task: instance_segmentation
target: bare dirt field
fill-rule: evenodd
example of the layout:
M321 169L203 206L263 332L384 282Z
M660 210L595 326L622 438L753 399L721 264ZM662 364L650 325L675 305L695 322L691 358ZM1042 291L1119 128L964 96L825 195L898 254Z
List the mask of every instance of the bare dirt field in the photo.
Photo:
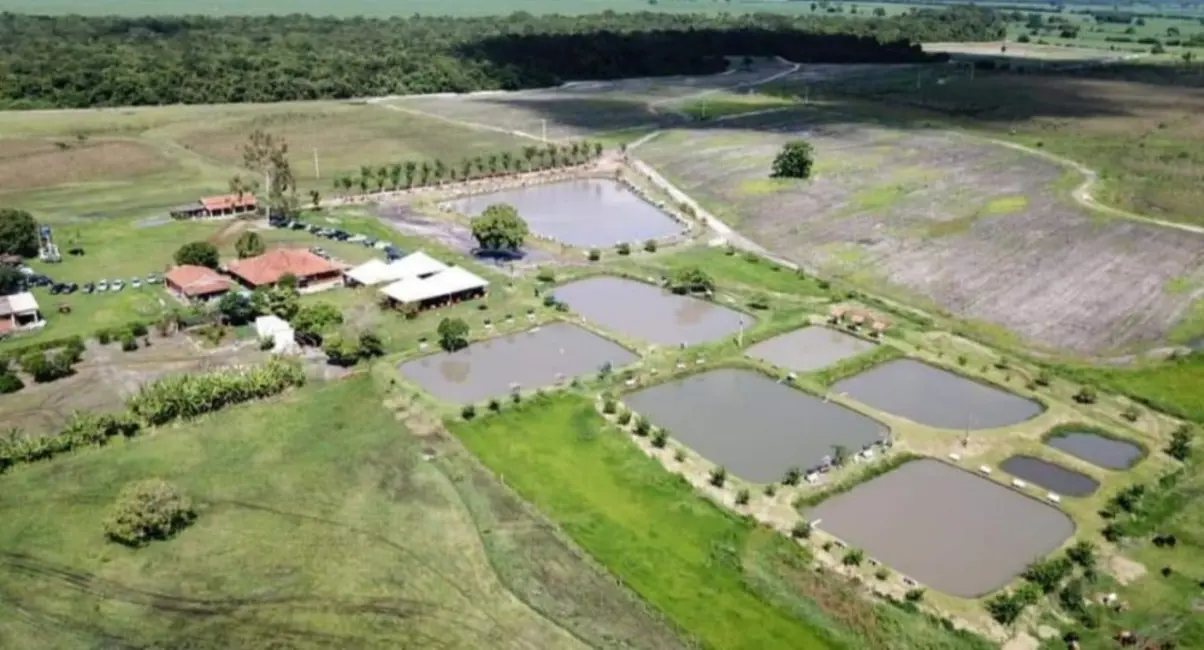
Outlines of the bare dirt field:
M75 412L108 412L122 410L126 399L138 391L140 386L170 374L199 372L242 363L256 363L266 358L254 341L211 349L204 348L187 336L178 335L168 338L152 338L151 346L124 353L117 344L102 346L90 340L84 360L77 366L73 376L45 384L36 384L27 378L25 388L17 393L0 396L0 419L6 428L15 427L28 434L45 434L57 432Z
M1204 290L1204 237L1121 219L1105 219L1087 213L1070 202L1061 167L1042 159L952 132L919 129L901 130L832 119L819 111L795 110L663 135L642 146L637 153L753 239L801 263L875 287L885 280L907 298L921 298L955 314L1007 328L1033 344L1083 353L1097 353L1156 343L1166 336ZM809 182L778 182L767 179L772 159L785 140L804 135L816 148L816 176Z

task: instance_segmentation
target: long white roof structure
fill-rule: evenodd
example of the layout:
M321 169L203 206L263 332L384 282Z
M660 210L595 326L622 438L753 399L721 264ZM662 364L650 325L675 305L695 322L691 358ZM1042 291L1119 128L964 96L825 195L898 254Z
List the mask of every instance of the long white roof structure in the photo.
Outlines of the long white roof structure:
M410 276L384 287L381 291L392 300L402 303L422 302L471 290L486 288L489 282L461 267L449 267L426 278Z
M370 286L403 280L409 278L417 278L441 272L449 268L447 265L421 251L418 251L391 263L386 263L378 259L373 259L350 270L346 274L350 279L360 284Z

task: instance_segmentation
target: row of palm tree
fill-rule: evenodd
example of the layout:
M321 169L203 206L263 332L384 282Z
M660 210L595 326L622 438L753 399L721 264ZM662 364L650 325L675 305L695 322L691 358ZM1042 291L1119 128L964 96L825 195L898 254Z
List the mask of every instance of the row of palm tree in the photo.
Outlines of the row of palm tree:
M346 174L335 177L333 183L334 189L350 192L357 188L361 192L406 189L529 171L535 171L575 166L600 156L604 148L601 142L574 142L561 145L527 146L518 154L507 151L465 158L452 165L441 159L404 162L378 166L361 166L358 175Z

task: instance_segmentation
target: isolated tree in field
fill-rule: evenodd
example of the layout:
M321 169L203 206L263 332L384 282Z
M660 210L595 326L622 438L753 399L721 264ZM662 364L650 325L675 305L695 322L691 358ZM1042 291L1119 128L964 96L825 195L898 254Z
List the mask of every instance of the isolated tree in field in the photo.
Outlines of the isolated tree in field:
M207 242L192 242L183 246L175 252L174 259L178 265L187 265L202 266L216 269L220 263L219 251L214 244Z
M235 248L239 259L244 259L261 255L266 251L266 246L261 236L257 232L251 231L243 233L236 242Z
M23 257L33 257L37 255L39 250L37 224L31 214L23 210L7 208L0 208L0 254L17 255Z
M467 339L469 332L469 327L463 320L456 318L445 318L438 324L437 331L441 347L448 352L453 352L467 346Z
M20 292L24 285L24 277L17 269L6 266L0 266L0 296L9 295Z
M119 494L111 512L104 523L104 531L110 540L133 547L143 546L153 540L169 538L188 526L195 520L196 514L191 501L178 487L160 479L151 479L128 484Z
M810 177L813 164L813 149L810 143L804 140L795 140L786 143L776 156L773 164L771 176L775 178L794 178L805 179Z
M321 195L319 191L315 189L311 189L309 193L310 198L313 209L316 210L320 209L321 205Z
M482 249L494 251L515 251L521 248L529 231L526 223L512 206L505 204L495 204L487 207L480 216L472 222L472 234Z

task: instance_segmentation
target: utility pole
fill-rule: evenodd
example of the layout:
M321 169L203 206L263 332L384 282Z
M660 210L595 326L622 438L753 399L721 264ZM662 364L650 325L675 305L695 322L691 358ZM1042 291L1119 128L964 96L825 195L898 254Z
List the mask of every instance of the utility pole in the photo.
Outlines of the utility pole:
M547 144L548 140L547 139L547 130L546 119L541 119L541 137L544 144Z
M320 179L320 169L319 162L318 149L315 147L313 150L314 167L315 173L315 178Z

